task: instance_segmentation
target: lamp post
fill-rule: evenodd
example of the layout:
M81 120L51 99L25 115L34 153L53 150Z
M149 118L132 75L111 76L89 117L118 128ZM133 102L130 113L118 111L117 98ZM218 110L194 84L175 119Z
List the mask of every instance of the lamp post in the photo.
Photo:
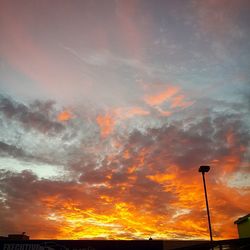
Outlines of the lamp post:
M210 214L209 210L207 194L205 178L205 173L210 171L210 166L200 166L199 168L199 172L203 173L202 174L204 189L206 205L208 221L210 237L211 247L212 245L212 250L213 250L213 243L212 232L211 225Z

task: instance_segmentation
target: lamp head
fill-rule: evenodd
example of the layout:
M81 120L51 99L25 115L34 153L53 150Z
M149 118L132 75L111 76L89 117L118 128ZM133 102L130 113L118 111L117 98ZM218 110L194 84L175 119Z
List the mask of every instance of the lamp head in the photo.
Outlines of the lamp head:
M199 168L199 172L200 172L204 173L209 171L210 170L210 166L200 166Z

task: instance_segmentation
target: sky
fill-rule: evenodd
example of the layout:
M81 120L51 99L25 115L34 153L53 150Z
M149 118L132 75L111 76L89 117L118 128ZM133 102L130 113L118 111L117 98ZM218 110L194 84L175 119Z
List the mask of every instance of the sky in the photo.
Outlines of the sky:
M211 169L206 178L213 233L215 239L238 238L237 229L234 221L250 212L250 28L250 2L246 0L153 0L42 0L0 0L0 235L25 232L33 239L147 239L209 239L206 209L201 175L198 171L199 165L209 165Z

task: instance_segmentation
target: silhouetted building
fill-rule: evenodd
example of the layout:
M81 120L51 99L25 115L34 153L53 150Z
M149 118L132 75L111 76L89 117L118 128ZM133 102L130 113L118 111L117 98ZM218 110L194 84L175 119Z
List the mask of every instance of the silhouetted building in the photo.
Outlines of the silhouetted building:
M0 236L0 241L1 239L10 240L29 240L29 236L25 234L27 233L23 232L22 234L10 234L6 237L7 236Z
M250 214L246 214L248 215L241 217L233 223L237 225L238 230L239 238L245 238L250 237Z

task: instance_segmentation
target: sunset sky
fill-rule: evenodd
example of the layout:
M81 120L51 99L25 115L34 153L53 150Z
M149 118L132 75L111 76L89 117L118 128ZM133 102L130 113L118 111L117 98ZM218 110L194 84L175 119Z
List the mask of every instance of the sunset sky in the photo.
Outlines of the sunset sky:
M202 179L198 169L200 165L211 165L211 170L206 176L214 239L238 238L234 221L250 212L250 0L58 0L0 0L0 235L25 232L33 239L149 239L209 239Z

